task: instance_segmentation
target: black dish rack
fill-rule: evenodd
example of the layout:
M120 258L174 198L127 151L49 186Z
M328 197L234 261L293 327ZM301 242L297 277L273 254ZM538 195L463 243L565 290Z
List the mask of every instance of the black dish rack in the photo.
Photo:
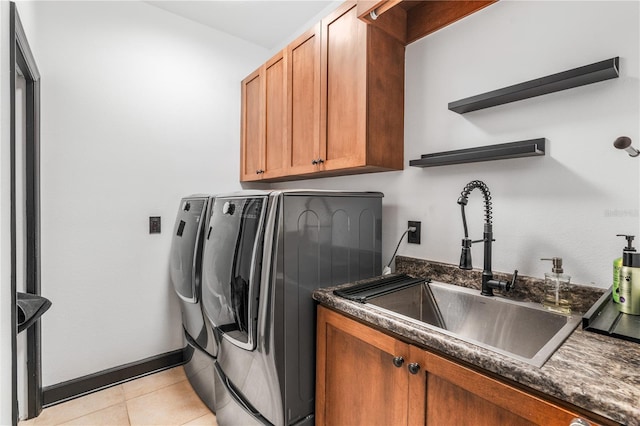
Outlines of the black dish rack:
M386 276L355 285L345 289L334 290L335 295L357 302L364 303L369 299L391 293L418 284L431 282L431 279L418 278L414 278L404 274Z
M640 316L627 314L619 312L617 306L613 301L611 295L613 290L609 289L592 307L583 317L582 321L583 329L589 331L637 343L640 343Z

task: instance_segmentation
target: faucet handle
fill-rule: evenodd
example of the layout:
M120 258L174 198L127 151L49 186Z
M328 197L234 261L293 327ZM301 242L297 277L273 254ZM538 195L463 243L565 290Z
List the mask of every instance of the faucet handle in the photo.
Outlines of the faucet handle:
M514 270L514 273L513 273L511 282L506 284L506 290L508 291L515 286L515 284L518 274L518 270Z

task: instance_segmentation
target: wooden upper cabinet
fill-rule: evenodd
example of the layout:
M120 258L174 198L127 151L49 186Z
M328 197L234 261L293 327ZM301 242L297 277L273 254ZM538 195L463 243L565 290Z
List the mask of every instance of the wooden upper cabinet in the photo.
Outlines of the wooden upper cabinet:
M287 145L286 118L286 57L283 50L242 81L241 135L241 164L240 177L241 181L252 181L283 176L287 170L285 158Z
M356 15L356 8L351 5L347 5L340 8L332 15L322 21L323 42L322 47L322 63L325 65L322 70L322 92L326 95L322 99L321 132L321 157L324 161L324 170L329 170L364 165L366 157L366 63L367 51L366 38L367 26L360 23Z
M319 130L320 110L320 49L321 43L320 24L318 23L287 46L288 68L287 72L288 96L287 113L288 143L287 160L288 174L294 175L314 173L317 169L315 162L320 156L320 134Z
M242 101L241 118L241 160L240 175L242 181L260 180L261 176L259 172L262 168L262 153L264 142L264 133L262 101L263 95L263 79L262 68L255 71L242 81L241 90Z
M286 81L287 63L287 58L283 50L266 63L264 72L265 78L265 128L264 169L263 178L268 179L285 175L287 171L285 158L287 149L287 129L286 125L287 91Z
M356 2L348 2L296 39L282 52L242 82L241 180L284 180L403 169L404 159L404 45L385 32L358 19Z
M320 150L320 170L327 171L366 172L370 171L399 170L403 169L404 123L404 46L386 33L359 20L355 2L347 2L322 21L321 73Z

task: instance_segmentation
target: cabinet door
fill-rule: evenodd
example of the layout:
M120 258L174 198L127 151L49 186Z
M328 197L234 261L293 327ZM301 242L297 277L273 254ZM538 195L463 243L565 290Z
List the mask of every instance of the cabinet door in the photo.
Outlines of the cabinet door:
M316 162L320 157L319 151L320 90L320 24L318 23L287 46L288 68L287 74L288 80L288 108L287 112L289 135L287 159L290 175L311 173L317 170Z
M264 67L264 102L265 118L264 131L265 135L263 160L264 168L262 175L265 179L286 175L286 164L285 160L287 144L286 115L287 98L286 93L286 56L283 50L267 62Z
M242 81L241 86L241 156L240 179L242 181L260 180L262 176L261 172L264 168L263 161L264 151L264 97L263 88L264 84L263 67L255 71Z
M410 375L409 392L412 403L409 407L409 424L421 424L442 426L468 424L476 426L515 425L561 425L566 426L581 416L560 406L542 399L517 388L419 348L410 346L410 361L420 364L419 373Z
M407 423L408 385L408 376L405 363L401 363L396 358L399 367L394 366L394 358L401 357L406 360L408 356L409 346L389 336L332 311L320 306L318 310L316 385L316 425L401 425Z
M241 181L251 181L284 176L287 170L285 160L287 144L286 119L286 57L283 50L242 81L242 101L241 150Z
M322 58L321 81L320 156L324 161L321 170L332 170L362 166L366 164L366 99L367 77L366 72L367 38L367 25L358 19L356 2L347 2L322 21Z

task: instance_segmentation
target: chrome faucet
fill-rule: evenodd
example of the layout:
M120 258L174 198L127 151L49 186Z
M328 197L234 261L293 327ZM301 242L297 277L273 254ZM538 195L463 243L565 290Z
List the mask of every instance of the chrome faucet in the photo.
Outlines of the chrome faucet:
M517 277L518 271L514 271L511 282L498 280L493 279L492 266L492 246L493 238L491 210L492 206L490 191L485 183L478 180L474 180L467 184L463 190L460 197L457 202L461 207L461 211L464 229L464 237L462 240L462 250L460 260L459 268L465 270L472 270L471 247L473 243L484 242L484 266L482 274L482 285L481 294L485 296L493 296L493 290L496 289L503 291L507 291L511 289L515 283ZM465 207L468 202L468 196L476 188L482 192L484 197L484 214L485 218L483 239L477 240L471 240L468 236L468 232L465 213Z

